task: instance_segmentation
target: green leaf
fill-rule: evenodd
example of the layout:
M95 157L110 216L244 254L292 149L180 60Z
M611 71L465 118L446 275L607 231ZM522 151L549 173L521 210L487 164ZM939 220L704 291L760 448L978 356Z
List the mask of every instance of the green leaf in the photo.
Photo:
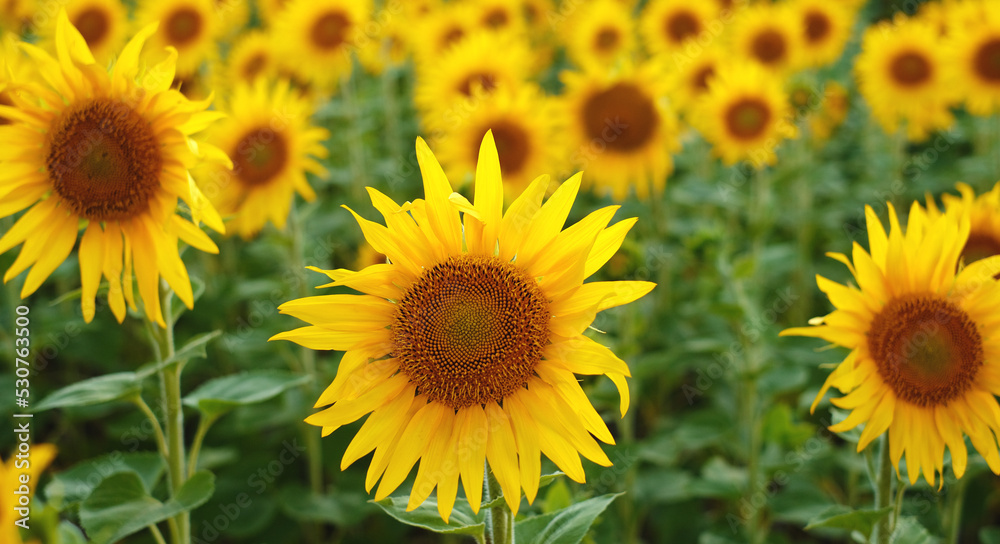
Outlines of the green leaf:
M207 416L219 416L237 407L265 401L275 397L290 388L298 386L308 380L307 376L281 371L252 371L240 374L227 376L208 381L184 398L184 404L197 409Z
M38 412L55 408L79 407L105 403L125 399L140 392L141 386L138 376L133 372L120 372L97 377L78 382L58 390L48 396L33 407L32 412Z
M979 537L980 544L1000 544L1000 527L992 526L980 528Z
M222 334L221 329L209 332L194 336L186 343L175 351L174 355L159 363L155 363L146 365L138 371L139 377L144 379L160 370L178 362L184 362L194 358L203 358L207 357L206 344Z
M388 497L380 501L372 501L392 517L405 524L426 529L440 534L458 534L471 535L478 539L482 538L485 530L485 515L486 509L481 508L478 515L472 513L471 508L465 499L457 499L448 523L444 522L438 512L436 501L432 500L427 500L413 511L407 512L406 508L408 501L408 497Z
M580 502L558 511L525 519L517 523L515 527L515 541L524 544L577 544L584 538L593 522L607 507L612 501L624 493L607 494Z
M112 543L152 525L199 506L209 499L214 491L214 477L209 471L199 471L184 483L173 498L163 503L152 497L137 474L133 472L125 472L110 476L102 481L80 507L80 521L94 544Z
M912 516L901 516L897 521L895 529L891 537L892 542L911 544L940 544L940 539L930 534L925 527L921 525L916 517Z
M841 504L832 507L823 513L816 519L811 521L804 529L811 530L821 528L842 529L850 531L859 531L867 537L871 534L872 530L879 520L888 515L894 509L891 505L878 510L854 510Z
M301 486L291 486L282 489L280 494L282 511L293 519L306 522L315 521L329 522L341 527L347 527L360 523L372 509L361 493L338 492L332 495L316 495Z
M58 536L60 544L86 544L86 538L77 526L68 521L62 521L58 527Z
M44 490L46 498L51 502L60 499L64 502L69 503L81 501L87 498L98 484L106 478L115 474L131 472L138 476L146 489L152 489L165 470L165 466L159 454L148 452L130 453L115 452L81 462L69 469L54 476Z

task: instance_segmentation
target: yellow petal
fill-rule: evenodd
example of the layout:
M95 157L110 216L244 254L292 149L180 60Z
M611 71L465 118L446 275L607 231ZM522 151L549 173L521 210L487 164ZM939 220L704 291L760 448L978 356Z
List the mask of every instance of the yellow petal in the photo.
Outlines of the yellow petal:
M500 259L506 262L513 260L528 233L528 229L533 219L540 209L543 198L549 184L550 179L548 175L541 175L535 179L521 195L517 197L507 210L502 219L498 235L500 244Z
M91 221L88 226L80 242L79 255L79 262L81 274L81 307L85 322L90 323L93 319L96 310L95 299L100 283L102 272L102 267L105 260L104 249L104 235L99 223Z
M459 448L462 453L459 457L459 469L464 490L473 512L478 513L481 504L484 476L484 466L486 455L489 429L486 415L480 405L475 405L465 408L459 409L457 420L461 430Z
M405 479L418 459L425 454L430 443L435 436L446 411L451 409L440 403L430 402L419 410L410 421L400 437L398 442L405 446L395 454L389 462L375 495L375 500L382 500L398 487Z
M598 270L617 252L624 240L626 235L632 227L638 220L638 218L631 218L620 221L605 229L600 233L591 250L585 265L584 278L589 277Z
M485 412L489 431L486 447L486 456L491 470L499 483L504 494L504 498L512 513L516 516L520 503L520 474L515 440L508 416L495 402L490 401L485 406Z
M520 472L520 484L530 505L536 497L541 475L540 456L540 449L538 437L539 432L530 411L523 405L516 394L504 398L504 410L508 415L511 422L517 448Z
M414 400L414 389L411 385L383 406L375 409L367 419L346 449L340 465L342 471L359 459L394 437L397 430L404 428L408 421L406 417Z

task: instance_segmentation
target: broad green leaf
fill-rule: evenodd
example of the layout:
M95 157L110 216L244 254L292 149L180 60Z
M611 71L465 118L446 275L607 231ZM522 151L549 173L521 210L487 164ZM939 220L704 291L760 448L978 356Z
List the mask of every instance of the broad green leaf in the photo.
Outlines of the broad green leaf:
M920 524L918 518L911 516L902 516L897 520L895 529L891 537L891 541L895 543L918 544L940 544L940 539L930 534L924 526Z
M78 527L68 521L62 521L58 527L58 532L59 544L86 544L87 542L85 537Z
M79 407L105 403L125 399L140 392L141 386L138 376L133 372L120 372L92 378L67 386L52 393L32 408L33 413L55 408Z
M388 497L380 501L372 501L392 517L403 523L435 532L445 534L458 534L471 535L478 539L484 534L486 509L481 508L478 515L472 513L471 508L465 499L457 499L450 517L449 523L445 523L438 512L436 500L427 500L412 511L406 512L408 497Z
M187 361L194 358L203 358L207 357L206 344L222 334L221 329L209 332L193 336L187 343L175 350L174 355L159 363L154 363L143 366L138 372L139 376L144 379L160 370L178 362Z
M50 501L60 500L66 504L85 500L97 486L107 477L124 472L131 472L137 474L146 489L153 489L165 469L162 459L158 454L150 452L128 453L115 452L81 462L69 469L55 475L44 490L46 498Z
M80 510L81 523L94 544L109 544L183 512L194 509L209 499L214 491L214 477L209 471L199 471L186 481L173 498L164 503L150 496L139 476L133 472L123 472L104 479L83 503Z
M585 537L594 521L607 507L612 501L624 493L615 493L592 498L572 505L564 509L544 515L528 518L516 523L515 528L516 542L523 544L577 544Z
M877 510L853 510L841 504L830 508L806 526L805 530L811 530L821 528L842 529L850 531L857 531L868 537L871 533L878 521L891 513L894 507L890 506Z
M297 486L293 486L282 489L280 494L282 511L291 518L300 521L322 521L331 523L341 527L351 526L361 522L373 508L360 493L340 492L330 495L314 495L307 489Z
M223 414L239 406L266 401L293 387L297 386L308 380L307 376L281 371L253 371L210 380L184 398L184 404L197 409L206 415L215 416Z

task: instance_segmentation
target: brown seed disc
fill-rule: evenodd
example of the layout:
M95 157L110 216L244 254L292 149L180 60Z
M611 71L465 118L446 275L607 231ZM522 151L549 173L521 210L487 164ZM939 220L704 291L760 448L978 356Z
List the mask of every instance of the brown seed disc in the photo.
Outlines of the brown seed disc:
M111 22L108 13L101 9L92 7L85 10L78 14L73 22L73 26L76 27L90 48L98 47L107 37L111 26Z
M497 79L495 74L487 72L474 72L461 81L457 88L463 95L471 97L473 92L473 84L478 85L484 92L489 93L496 89L497 83Z
M925 55L920 52L914 51L909 51L898 55L893 59L890 65L890 73L892 78L899 84L903 86L917 86L929 80L932 74L932 67Z
M523 126L506 120L499 120L482 129L478 134L484 135L488 130L492 130L499 158L502 176L516 176L525 165L530 155L530 136ZM474 163L478 160L481 137L470 145L471 157Z
M283 134L268 127L258 127L246 132L239 140L230 154L233 160L233 171L245 186L255 186L264 185L272 181L284 168L289 158L288 142Z
M1000 38L993 38L982 45L977 51L974 58L974 64L976 73L983 79L992 84L996 84L1000 83Z
M549 338L549 317L548 304L536 282L516 266L492 256L465 255L451 257L425 272L409 289L399 303L392 325L393 356L397 358L402 372L416 385L418 392L455 409L503 399L526 385L542 355L542 351Z
M787 57L788 47L785 36L776 30L766 29L755 36L751 44L751 51L753 56L764 65L772 65L780 63Z
M175 46L182 47L194 42L201 34L204 23L202 19L202 14L193 9L184 7L173 12L164 18L164 23L162 27L166 35L168 43Z
M627 152L643 148L653 137L660 120L659 115L652 98L644 91L634 84L622 82L595 93L585 101L582 112L587 136L594 142L602 142L607 149L619 152Z
M827 14L821 11L815 10L806 13L804 17L806 41L812 44L819 44L826 40L832 29L832 24Z
M594 46L596 50L605 53L614 51L618 46L621 40L621 35L617 29L613 28L605 28L598 32L594 39Z
M341 46L347 40L347 33L351 26L351 20L344 14L338 11L325 13L325 14L318 18L311 28L310 36L313 43L319 48L325 50L331 50Z
M90 220L103 221L128 219L148 209L148 201L160 187L160 175L163 162L159 144L148 122L124 102L100 97L66 112L57 122L47 142L48 147L46 165L54 190L75 213Z
M668 18L665 25L665 30L671 41L675 43L681 43L687 38L696 36L702 30L700 21L696 15L688 11L678 11Z
M764 133L772 117L771 109L767 103L757 98L743 98L730 105L725 114L725 126L730 135L738 139L749 140L758 137Z

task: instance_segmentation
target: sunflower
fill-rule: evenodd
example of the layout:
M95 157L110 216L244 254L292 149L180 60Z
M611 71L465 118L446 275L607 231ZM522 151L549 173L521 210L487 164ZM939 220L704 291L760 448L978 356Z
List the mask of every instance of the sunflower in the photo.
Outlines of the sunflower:
M110 72L96 63L82 37L61 10L56 29L57 58L30 44L21 45L45 76L45 83L24 84L24 93L12 93L14 106L0 106L0 114L13 122L0 127L0 157L6 166L0 174L0 218L30 208L0 240L0 253L23 243L19 256L3 277L6 282L31 266L21 292L22 298L31 295L71 252L83 227L79 251L82 291L81 303L85 320L90 323L95 313L95 298L102 275L107 279L109 304L119 323L125 318L126 302L135 309L132 281L133 268L147 318L164 326L158 291L161 276L189 308L193 305L192 291L185 267L178 254L178 238L203 251L218 252L214 243L198 227L200 220L221 233L224 229L220 217L201 194L187 170L205 158L229 163L219 150L189 138L221 116L206 110L208 102L190 102L169 86L174 74L175 51L162 62L141 71L139 55L145 41L156 32L156 24L143 28L124 48ZM192 221L177 215L179 198L191 209Z
M541 452L574 480L583 483L585 476L578 454L606 467L612 464L595 440L613 444L612 435L581 389L576 374L608 375L620 391L622 415L628 408L627 364L605 347L583 334L597 312L638 299L655 286L647 282L583 282L611 257L636 219L629 219L607 227L618 206L597 210L564 231L560 231L580 187L579 173L567 181L542 205L549 176L540 176L503 213L501 169L491 133L482 143L477 169L474 205L455 193L424 140L417 141L417 155L423 177L425 197L401 206L377 190L369 189L372 200L387 222L386 227L355 215L368 242L390 261L356 272L345 270L322 271L335 281L328 285L345 285L365 294L308 297L285 303L278 309L313 325L274 335L313 349L346 350L335 379L315 406L332 406L306 419L325 435L371 412L345 453L342 468L375 450L365 483L369 491L381 477L375 500L383 499L402 483L418 459L422 460L409 499L409 510L421 504L436 486L438 511L447 522L456 498L459 476L472 510L480 509L485 460L499 481L506 503L516 515L522 488L530 504L538 493Z
M145 61L151 64L162 59L164 49L169 46L177 49L176 72L184 76L193 74L215 50L215 38L219 28L214 0L141 0L137 6L137 24L142 28L159 21L159 31L150 38L147 50L153 55Z
M22 34L30 25L32 18L38 11L37 0L6 0L0 4L0 30L18 35Z
M268 33L258 30L244 33L235 43L230 50L225 64L226 82L234 86L238 82L251 83L260 77L266 77L275 71L277 62L275 57L273 41Z
M973 188L965 183L957 183L957 189L960 195L944 194L942 198L946 212L953 212L970 218L970 232L961 253L962 260L967 265L985 258L1000 255L1000 181L991 190L982 194L977 197ZM942 213L928 194L927 201L928 214L933 220Z
M249 0L213 0L217 19L219 23L220 35L227 36L231 36L240 32L246 27L249 22L250 17Z
M780 141L798 135L792 120L792 111L780 81L754 63L728 65L719 71L709 85L709 91L701 99L691 120L707 140L713 144L713 151L728 165L744 160L750 160L756 168L775 163L776 158L774 150Z
M709 25L718 18L718 9L714 4L707 2L692 2L685 0L654 0L648 4L642 13L640 21L640 28L648 50L654 54L670 53L678 50L691 40L697 39L703 32L707 32Z
M786 73L797 67L802 48L800 34L800 22L796 19L795 14L786 4L772 5L759 4L746 9L745 13L733 23L731 49L737 57L754 61L776 73Z
M939 47L932 27L919 21L897 18L893 24L885 23L871 27L864 34L861 53L856 60L855 67L860 92L870 106L873 117L879 121L887 132L894 134L905 121L907 135L912 140L923 140L929 131L948 128L954 122L949 107L955 100L955 86L951 81L950 67L944 49Z
M506 199L508 203L525 190L533 179L536 172L554 171L560 164L560 148L555 114L548 98L534 84L525 84L517 88L502 88L487 99L472 102L464 115L456 119L456 123L448 127L437 142L438 155L451 180L461 180L475 172L481 140L491 129L498 151Z
M0 50L0 105L9 106L15 105L9 93L19 92L17 82L23 82L36 78L34 67L20 48L20 41L12 34L7 33L0 39L2 50ZM9 124L12 120L0 114L0 126Z
M959 89L969 112L975 115L985 116L1000 111L1000 12L996 9L982 9L973 2L956 9L972 11L979 17L974 24L964 25L960 32L953 32L948 41L949 51L947 64L953 66L957 77L955 86ZM959 13L956 18L964 18Z
M248 239L256 235L268 221L280 228L284 227L296 192L310 202L316 197L305 176L307 171L316 175L325 175L325 170L314 158L326 157L326 150L320 143L329 137L329 132L310 124L311 109L307 101L292 90L286 79L275 84L259 77L253 84L238 82L225 108L229 116L206 132L205 140L223 150L234 161L231 171L219 165L209 165L195 173L204 191L222 215L234 215L230 223L230 231Z
M13 493L23 482L19 480L24 475L28 475L29 498L34 495L35 489L41 475L56 457L57 449L51 444L32 444L31 449L29 466L21 468L19 460L12 455L6 463L0 460L0 487L3 491L5 507L0 510L0 542L7 544L23 544L18 527L15 523L18 519L12 503L8 502L14 497ZM27 544L36 544L38 540L30 540Z
M474 8L474 17L479 27L488 30L509 32L519 35L525 32L525 20L523 14L521 0L474 0L470 3Z
M309 75L312 82L322 90L332 90L341 78L349 75L351 71L351 52L363 26L367 22L371 9L370 2L351 0L291 0L276 22L274 33L275 43L279 45L281 55L294 66L296 73Z
M415 58L418 64L434 63L450 49L458 44L476 29L475 14L470 5L463 3L449 3L434 10L423 17L416 20L409 41L413 45Z
M286 7L291 4L292 0L256 0L257 13L265 27L271 27L276 20L282 15Z
M921 472L930 485L943 470L944 449L950 449L954 475L961 478L967 465L966 434L994 472L1000 474L1000 458L994 433L1000 434L999 407L994 395L1000 392L1000 283L991 280L1000 267L1000 257L983 260L959 269L960 253L969 236L969 218L951 212L932 219L914 202L905 234L890 203L888 236L872 208L866 207L869 252L855 242L852 262L843 254L829 255L848 266L858 286L843 285L817 275L818 287L828 295L836 310L811 322L816 326L787 329L780 334L818 337L851 351L827 379L813 405L813 409L832 385L847 395L831 402L851 412L845 420L829 428L840 433L865 423L858 445L858 452L887 431L891 461L896 468L905 453L910 483L915 483Z
M418 70L416 86L414 92L414 102L423 115L423 125L430 130L439 130L464 115L468 99L472 99L473 104L499 88L512 88L520 86L529 77L531 51L523 41L509 34L480 31L463 39L432 63L425 64ZM502 51L502 56L496 53Z
M66 10L70 21L80 32L98 63L106 66L114 55L118 53L126 38L128 31L128 21L126 7L118 0L69 0L61 3ZM41 18L36 30L47 50L55 51L55 17Z
M854 25L854 12L848 5L820 0L795 0L791 6L797 20L800 31L799 47L801 47L802 64L809 66L824 66L837 60L841 55Z
M808 121L810 133L814 140L820 142L827 141L832 134L846 119L850 105L850 96L846 88L832 79L826 85L818 108L808 116Z
M628 68L615 75L598 72L563 72L562 78L566 86L562 107L563 124L569 138L568 146L571 163L586 170L588 183L611 193L616 200L624 200L632 187L640 199L663 189L673 165L670 153L679 149L676 115L665 103L666 84L654 64L645 64L637 67Z
M622 8L621 2L614 0L594 0L578 6L569 23L564 24L561 30L562 38L569 57L576 65L586 69L600 69L610 67L624 60L628 60L636 48L635 27L631 11Z
M378 26L376 31L365 36L359 45L358 54L359 63L370 73L377 75L383 73L387 68L402 66L408 60L410 51L408 22L398 17L392 17L384 24Z
M692 56L682 55L674 57L675 64L669 72L667 77L670 81L670 98L676 106L677 111L686 116L709 89L709 84L725 61L725 51L719 47L708 47Z

